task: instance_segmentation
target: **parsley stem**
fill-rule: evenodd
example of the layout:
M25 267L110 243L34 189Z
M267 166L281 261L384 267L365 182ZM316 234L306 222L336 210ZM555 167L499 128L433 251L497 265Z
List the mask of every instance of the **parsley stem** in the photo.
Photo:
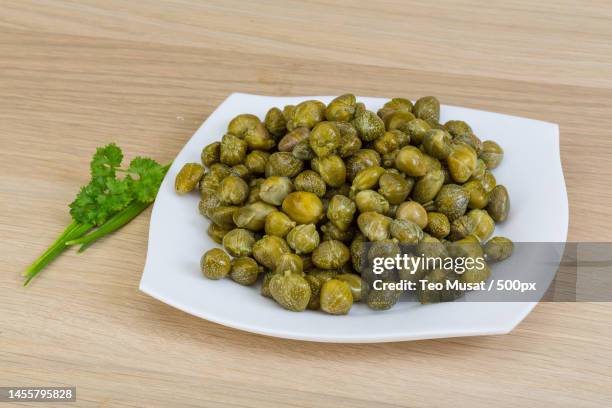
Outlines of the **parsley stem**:
M66 249L65 242L79 237L91 229L91 225L82 224L75 221L73 221L62 233L47 250L24 271L23 276L25 277L24 286L28 285L31 280L45 267L50 263Z
M117 213L109 219L97 229L90 233L65 242L65 245L81 245L79 252L83 251L95 241L113 232L128 223L148 207L150 203L144 203L135 200L123 210Z

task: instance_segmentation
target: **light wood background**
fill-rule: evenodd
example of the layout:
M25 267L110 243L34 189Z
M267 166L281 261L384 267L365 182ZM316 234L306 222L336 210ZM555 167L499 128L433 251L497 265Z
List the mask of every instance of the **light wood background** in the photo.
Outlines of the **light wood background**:
M21 287L20 272L51 242L69 220L66 206L87 178L87 163L95 147L115 140L129 157L145 155L169 162L216 105L233 91L280 95L357 93L362 95L416 97L433 93L444 102L560 123L562 157L570 203L570 240L612 240L612 183L612 4L608 1L512 1L508 2L428 1L256 1L52 1L1 0L0 5L0 254L0 385L76 385L79 407L308 407L545 406L599 407L612 405L612 304L542 304L510 335L371 345L317 344L269 338L233 330L189 316L137 291L144 262L149 213L144 214L111 238L98 243L82 255L67 252L26 289Z

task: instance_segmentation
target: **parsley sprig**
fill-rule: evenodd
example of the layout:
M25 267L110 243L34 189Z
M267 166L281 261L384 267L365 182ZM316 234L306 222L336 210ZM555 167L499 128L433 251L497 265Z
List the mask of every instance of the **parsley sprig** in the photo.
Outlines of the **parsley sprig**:
M127 168L122 169L123 153L115 143L97 149L90 163L91 181L82 187L73 202L69 205L72 222L48 249L33 263L23 273L26 285L47 265L63 252L70 245L81 245L79 252L84 250L97 240L120 228L132 220L153 202L170 164L164 166L149 158L137 157L132 160ZM118 173L124 176L118 177Z

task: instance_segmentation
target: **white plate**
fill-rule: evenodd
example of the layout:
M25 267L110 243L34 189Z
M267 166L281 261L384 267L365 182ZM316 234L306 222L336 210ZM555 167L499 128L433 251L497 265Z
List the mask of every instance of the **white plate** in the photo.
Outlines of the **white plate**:
M263 118L270 107L297 103L309 99L318 99L327 103L334 98L329 96L295 97L271 97L236 93L229 96L202 125L178 155L163 182L153 208L150 224L148 254L139 289L159 300L193 315L234 328L276 337L323 342L381 342L508 333L532 310L536 303L455 302L422 306L411 302L400 302L393 309L383 312L372 311L362 304L356 304L347 316L332 316L319 312L294 313L284 310L271 300L260 296L258 287L244 287L229 280L211 281L202 277L199 265L201 255L216 244L204 233L209 222L198 214L198 195L177 196L172 188L176 174L185 162L199 162L202 147L221 138L230 120L239 113L253 113ZM471 109L449 106L441 106L441 123L454 118L466 120L483 140L494 139L505 149L505 159L494 172L499 184L506 185L511 195L512 205L509 219L497 228L496 234L507 236L515 241L536 242L564 242L567 236L568 210L566 190L560 161L558 128L556 124ZM375 111L387 100L382 98L358 97L370 110Z

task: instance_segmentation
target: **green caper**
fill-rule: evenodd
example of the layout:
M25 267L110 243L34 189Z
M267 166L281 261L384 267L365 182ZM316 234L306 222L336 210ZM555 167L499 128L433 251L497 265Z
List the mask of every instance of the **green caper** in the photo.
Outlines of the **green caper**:
M293 184L288 177L275 176L271 176L264 180L260 187L260 191L259 195L262 200L267 203L278 206L281 205L286 196L294 190Z
M450 223L448 219L444 214L437 212L431 212L427 213L428 221L426 228L426 231L434 237L440 239L444 238L449 235L450 231Z
M254 150L248 154L245 158L245 165L251 173L256 174L264 174L267 162L270 155L268 152L258 150Z
M489 140L483 141L480 157L485 163L488 169L493 169L497 167L501 162L503 158L504 154L503 149L496 142Z
M220 162L229 166L231 166L242 163L245 159L248 146L246 142L238 137L231 134L227 134L223 136L220 147Z
M409 176L416 177L420 177L425 175L427 171L423 157L423 153L417 148L413 146L406 146L400 149L396 157L395 164L396 168Z
M240 257L233 260L232 265L231 271L229 275L232 280L242 285L249 286L254 284L257 280L258 276L263 270L263 268L257 264L255 260L249 257L243 256L245 257Z
M272 211L266 216L265 221L264 230L267 235L271 235L278 236L282 238L286 236L297 224L289 218L285 213L278 211Z
M312 260L316 267L324 269L337 269L343 266L350 258L350 253L346 245L339 241L334 240L322 241L319 246L312 252Z
M246 136L247 132L257 127L261 123L258 117L254 115L250 114L240 114L233 118L230 122L228 126L227 133L231 134L238 137L242 139Z
M481 180L484 189L486 193L491 193L496 186L497 185L495 176L488 170L486 170Z
M395 111L384 116L383 121L387 130L390 131L396 131L396 130L408 133L409 129L408 124L416 118L411 112L405 111Z
M209 279L215 280L223 278L229 274L231 269L231 259L224 251L218 248L213 248L205 253L202 257L200 264L201 270L204 276Z
M424 120L431 124L432 123L438 123L440 116L440 104L437 98L430 96L426 96L417 100L412 111L416 117Z
M303 224L297 226L290 230L287 236L287 241L290 247L298 254L307 254L312 252L319 246L320 240L319 234L314 224Z
M320 308L327 313L335 315L343 315L348 313L353 303L353 296L349 284L344 281L336 279L331 279L323 284L320 291Z
M463 188L469 193L470 197L468 207L474 209L480 209L485 208L488 203L489 198L489 194L485 191L481 181L477 180L471 180L463 184Z
M379 117L383 118L389 114L394 112L401 111L411 112L413 108L413 103L409 99L403 98L392 98L391 100L385 103L381 109L377 113Z
M287 123L287 127L290 131L298 127L304 127L311 129L318 123L324 120L326 106L322 102L314 100L307 100L296 105Z
M311 296L308 304L306 309L312 310L316 310L320 309L320 292L323 282L316 277L308 273L304 278L308 283L310 287L311 292Z
M421 228L415 223L411 221L402 219L396 219L391 222L390 227L390 233L393 238L397 239L400 243L407 244L417 244L423 237L423 232Z
M378 185L378 182L381 176L385 173L385 169L380 166L372 166L359 171L352 181L351 192L356 193L362 190L371 189Z
M222 202L216 190L205 188L200 191L201 198L199 204L198 208L201 215L208 217L208 212L212 209L222 205Z
M500 236L496 236L487 241L483 248L486 258L488 262L499 262L506 259L512 255L513 249L513 243L510 239Z
M236 210L233 215L233 221L235 225L241 228L245 228L255 232L260 231L265 227L265 220L268 214L276 210L276 207L261 201L256 201L256 202L243 206Z
M481 158L477 159L476 165L473 172L471 177L470 180L478 180L482 182L487 168L485 163Z
M398 134L400 134L403 132L397 131L389 131L385 132L382 136L375 140L372 145L375 150L382 155L384 155L396 150L400 147Z
M325 116L328 121L332 121L347 122L351 121L355 112L356 99L353 94L345 94L335 98L330 102L325 111Z
M225 204L234 205L242 204L247 199L249 192L248 184L242 178L235 176L228 176L221 181L218 192L220 200Z
M496 222L502 222L507 219L510 208L510 201L509 197L508 192L505 186L501 185L497 185L491 192L489 197L489 201L486 209L491 217Z
M470 126L466 122L459 120L449 120L444 124L444 128L451 134L454 139L458 137L472 134L473 132Z
M285 120L288 129L289 123L294 112L296 107L295 105L285 105L283 108L282 113L283 117Z
M216 163L212 165L211 165L209 170L210 170L208 174L216 178L219 182L224 178L230 175L231 175L231 168L229 165L222 163Z
M416 254L421 255L432 258L444 258L448 256L447 248L440 240L432 236L428 235L424 235L423 239L419 242L416 248Z
M300 224L306 224L315 223L319 221L323 215L323 205L320 199L313 193L303 191L299 191L288 194L282 203L282 209L290 218Z
M433 129L426 132L423 143L423 147L426 153L435 158L440 159L446 159L449 155L451 151L451 136L445 131L437 129Z
M312 170L305 170L296 176L293 183L295 187L298 191L304 191L313 193L319 197L323 197L326 192L326 183L318 173Z
M246 181L250 181L252 179L252 175L248 168L243 164L239 164L231 167L230 172L231 170L231 175L234 176L238 177Z
M332 187L338 187L344 184L346 179L346 168L343 160L338 155L329 155L324 157L317 157L312 160L311 163L313 170L317 171L326 183L328 185Z
M236 227L236 225L234 222L234 216L240 208L236 206L228 206L222 205L209 209L207 212L209 219L214 223L223 228L228 229L232 229Z
M274 270L279 258L285 253L289 253L290 251L289 247L284 239L276 236L265 235L260 240L256 241L252 248L252 252L253 256L258 263L269 269Z
M208 167L220 161L220 148L221 142L214 142L204 147L201 153L201 160L204 165Z
M286 121L281 110L277 107L273 107L267 112L264 120L264 124L269 133L275 137L279 137L285 134L286 130Z
M422 229L426 227L428 223L428 215L425 209L422 205L415 201L407 201L400 204L395 213L395 219L402 219L414 222Z
M360 233L351 243L349 248L351 256L351 262L353 267L355 271L361 273L364 267L363 256L365 252L366 248L366 243L365 236Z
M264 274L264 276L260 290L260 294L265 297L270 298L272 298L272 295L271 295L269 286L272 279L276 274L271 271L269 271Z
M426 274L424 278L425 284L417 286L417 297L422 304L435 303L451 301L456 299L463 294L461 291L451 289L446 283L448 281L457 279L453 272L448 272L442 269L436 269ZM429 284L443 284L443 289L437 289Z
M251 256L253 244L255 243L255 238L252 232L245 229L237 228L228 232L223 238L223 246L229 254L235 257Z
M445 174L443 170L439 169L434 169L425 174L424 176L418 179L412 191L412 198L419 203L424 204L429 202L434 199L441 189L444 184L445 178Z
M466 212L469 201L469 194L461 186L453 184L445 184L440 190L435 199L435 204L437 211L446 215L451 222L463 215Z
M371 241L380 241L389 237L389 231L391 220L392 219L376 212L366 212L360 214L357 220L359 228L364 235Z
M300 160L293 156L293 154L288 152L277 152L270 155L266 164L265 173L266 177L276 176L293 177L300 173L303 169L304 163Z
M355 198L355 202L358 209L360 213L369 212L373 211L382 214L386 214L389 209L389 202L380 194L372 190L363 190L356 194Z
M199 186L200 192L207 190L212 190L216 191L219 187L222 179L221 177L211 171L211 172L207 173L200 179Z
M483 143L475 134L469 133L471 134L467 134L459 135L453 139L454 144L462 143L466 144L474 149L477 155L480 155L483 147Z
M336 240L344 242L349 242L354 235L354 231L350 228L344 231L340 229L330 222L327 222L320 227L322 234L322 241L332 240Z
M340 280L347 283L350 289L353 298L353 302L359 302L362 297L362 292L363 282L360 276L356 274L352 273L344 273L336 275L335 279Z
M417 146L421 144L427 131L431 129L430 125L426 121L422 119L416 118L407 123L403 129L400 129L408 134L410 138L410 143Z
M383 289L377 289L371 288L367 290L366 303L368 306L370 308L378 311L387 310L391 308L398 302L401 295L401 291L397 290ZM382 282L385 283L390 283L388 282Z
M411 178L404 178L399 174L388 171L379 178L379 187L378 192L391 204L399 205L404 202L407 197L410 193L414 184L414 180Z
M329 122L325 121L317 124L310 133L309 142L312 149L318 157L324 157L336 153L341 143L341 136L340 132L335 125L334 122Z
M203 166L197 163L186 163L181 169L177 175L175 181L175 191L179 194L184 194L189 192L193 190L197 187L200 180L204 175L205 171Z
M468 235L466 237L453 242L454 241L447 241L445 242L448 253L449 256L455 258L463 257L466 258L480 258L484 257L484 252L479 241L477 237L473 235Z
M383 135L385 131L385 124L374 112L366 110L355 114L353 123L361 139L366 142L375 140Z
M296 144L291 152L294 157L302 161L308 161L312 160L316 156L310 145L308 140L303 140Z
M343 231L346 231L352 223L353 217L356 211L356 204L350 199L343 195L334 195L330 201L327 210L327 218L338 228Z
M299 127L286 134L278 143L277 147L279 151L290 152L294 149L297 144L303 141L307 141L309 137L310 133L309 129L305 127Z
M477 156L473 148L463 143L453 145L452 149L447 159L448 167L451 177L455 182L462 183L466 182L471 176L476 166Z
M295 254L291 253L284 253L279 258L276 263L275 272L278 274L283 274L289 272L299 274L303 274L303 263L301 257Z
M350 123L346 122L335 122L336 127L340 133L340 145L338 148L338 155L343 158L351 156L361 149L362 145L362 142L357 133L357 131L354 126Z
M271 279L269 283L269 291L273 299L284 308L291 311L301 311L305 310L309 302L311 295L310 285L301 275L288 272L280 274L276 273Z
M207 233L210 238L215 242L218 244L222 244L223 237L231 230L220 227L214 223L210 223L207 229Z
M360 149L347 159L346 168L347 176L348 180L352 181L360 171L373 166L380 166L381 160L379 153L374 150L370 149Z
M482 267L476 266L476 265L470 268L466 269L463 273L459 275L459 279L465 283L478 283L486 281L489 277L491 273L490 268L485 263Z

